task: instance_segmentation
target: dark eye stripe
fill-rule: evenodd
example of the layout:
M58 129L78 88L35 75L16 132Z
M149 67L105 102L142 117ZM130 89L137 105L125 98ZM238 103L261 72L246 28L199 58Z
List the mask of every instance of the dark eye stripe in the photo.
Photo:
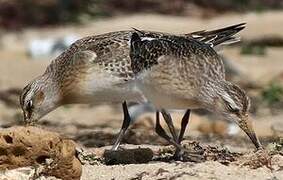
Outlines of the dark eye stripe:
M24 101L27 94L30 90L31 89L31 85L30 84L28 85L23 89L22 94L20 97L20 103L22 107L24 105Z
M33 107L33 105L32 101L29 101L27 104L26 110L28 111L32 111Z
M240 114L240 110L238 109L232 109L231 112L237 115Z
M228 107L227 105L229 111L232 113L236 114L236 115L240 114L240 109L238 109L232 108L228 103Z

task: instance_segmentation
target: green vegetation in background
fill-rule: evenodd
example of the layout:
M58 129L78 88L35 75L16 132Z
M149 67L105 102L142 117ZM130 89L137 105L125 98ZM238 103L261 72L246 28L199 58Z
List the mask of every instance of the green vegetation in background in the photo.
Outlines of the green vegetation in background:
M241 47L241 51L240 53L244 55L255 55L264 56L266 53L266 46L261 46L257 45L257 46L247 44L243 44Z
M282 102L283 100L283 88L279 83L273 82L268 86L268 87L263 90L262 94L263 100L269 104L269 105L273 105L275 103Z
M79 23L98 17L106 17L118 15L126 15L138 13L148 13L174 15L187 16L194 16L194 13L190 10L195 7L197 11L196 15L198 16L202 14L206 17L211 17L217 15L223 15L223 13L256 11L259 12L272 9L275 10L282 10L283 6L282 0L203 0L83 0L85 1L79 0L0 0L0 27L7 29L15 30L29 26L36 26L59 25L70 23Z
M102 0L83 0L85 1L77 0L28 0L15 0L11 1L5 0L0 2L0 27L14 30L19 29L26 26L40 26L53 25L71 23L78 23L81 21L81 17L87 15L88 17L107 16L109 15L103 5L106 2Z

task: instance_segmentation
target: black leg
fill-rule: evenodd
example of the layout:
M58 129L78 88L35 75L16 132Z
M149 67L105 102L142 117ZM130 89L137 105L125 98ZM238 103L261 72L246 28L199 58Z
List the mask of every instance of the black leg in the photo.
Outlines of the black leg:
M131 120L128 110L126 101L125 100L122 104L123 109L124 117L123 123L119 133L118 137L115 142L115 143L111 149L112 150L117 150L126 132L126 131L128 128L130 124Z
M185 113L182 119L181 124L181 128L178 139L177 143L181 145L181 143L183 139L184 134L189 121L190 116L190 112L191 112L189 108ZM174 156L174 159L181 159L181 153L179 149L176 149Z
M172 136L175 142L177 142L178 138L177 139L177 134L173 123L171 115L164 109L162 109L161 112L165 121L166 122L171 134L172 134Z
M182 143L181 142L183 139L184 134L189 121L190 115L191 110L189 108L185 113L182 119L181 124L181 128L178 139L178 143Z
M155 129L157 134L167 140L171 145L175 146L176 150L177 152L178 150L178 154L188 153L190 154L189 157L190 157L192 161L196 161L196 163L201 156L196 152L190 151L189 151L184 148L179 144L176 142L171 138L170 138L160 124L159 112L157 110L156 115L156 129Z
M170 144L175 146L176 148L181 150L185 148L182 147L177 143L170 137L167 134L160 124L160 120L159 113L157 110L156 115L156 126L155 130L158 135L167 140Z

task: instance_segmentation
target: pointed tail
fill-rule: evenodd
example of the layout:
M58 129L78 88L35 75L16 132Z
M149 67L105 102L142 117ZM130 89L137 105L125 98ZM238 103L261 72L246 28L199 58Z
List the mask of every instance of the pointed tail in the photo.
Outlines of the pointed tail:
M245 28L246 23L241 23L239 24L238 24L230 26L223 28L210 31L202 30L204 31L198 31L186 34L184 35L187 36L188 36L205 43L208 44L213 47L230 44L240 41L240 38L234 35Z

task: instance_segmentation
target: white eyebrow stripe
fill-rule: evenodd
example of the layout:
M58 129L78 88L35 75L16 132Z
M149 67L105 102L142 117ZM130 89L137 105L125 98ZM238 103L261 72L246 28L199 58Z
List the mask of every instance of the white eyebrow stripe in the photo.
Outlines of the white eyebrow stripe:
M147 37L142 37L141 40L144 41L146 40L149 41L155 40L157 38Z
M226 100L224 101L227 101L232 108L235 109L239 109L239 108L234 101L230 96L229 94L225 93L224 93L222 97Z
M142 36L141 41L147 41L145 40L150 41L157 39L155 38L147 37L143 37ZM129 45L131 44L131 39L128 39L130 40L126 43Z
M193 38L199 38L204 36L193 34L192 35Z

